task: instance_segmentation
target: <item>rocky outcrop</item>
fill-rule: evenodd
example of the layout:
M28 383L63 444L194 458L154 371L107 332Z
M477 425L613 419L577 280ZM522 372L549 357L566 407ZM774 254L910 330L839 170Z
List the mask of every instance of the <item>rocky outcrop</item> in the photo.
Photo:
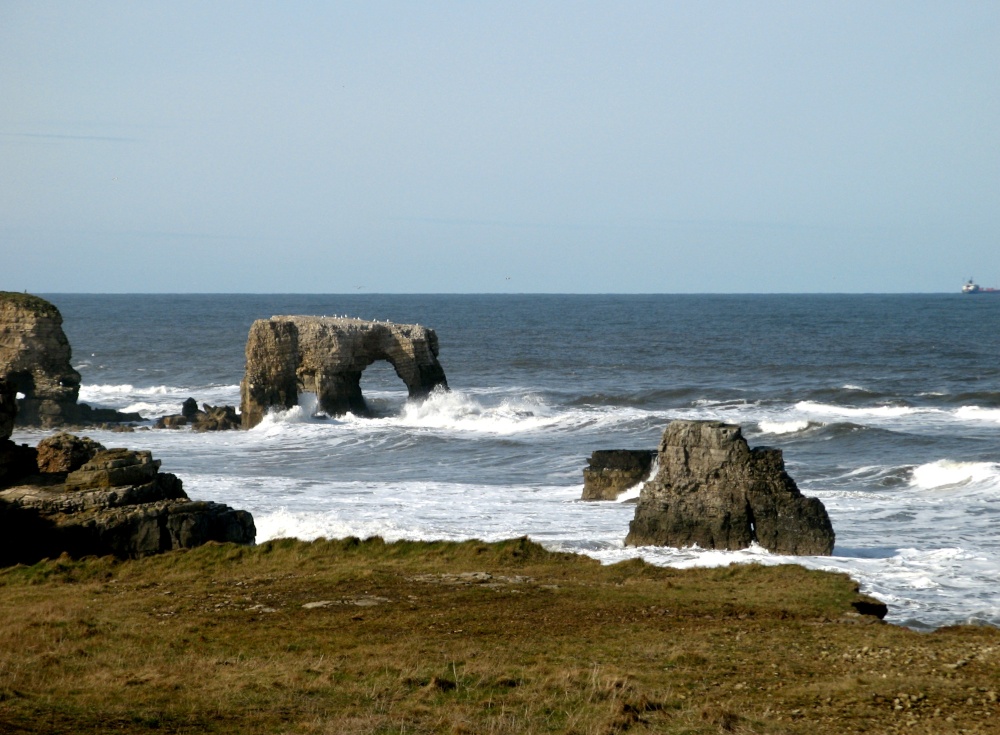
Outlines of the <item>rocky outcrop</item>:
M14 385L0 376L0 487L15 482L28 475L33 474L36 470L36 450L26 445L19 445L10 440L17 414L16 394Z
M45 438L37 444L37 465L38 471L45 474L58 473L67 473L75 471L91 460L98 453L105 450L104 446L86 437L78 437L72 434L61 432Z
M96 409L78 402L81 376L71 365L71 348L62 327L62 316L55 306L42 298L24 293L0 292L0 377L4 377L23 398L18 399L18 425L52 427L70 424L86 424L104 422L142 421L140 414L123 414L110 409Z
M0 296L0 376L5 376L24 397L19 402L19 418L21 423L51 426L66 423L68 414L74 414L78 398L81 376L70 364L71 349L62 327L62 317L57 308L49 302L34 295L2 292Z
M256 427L270 407L288 409L298 405L299 392L315 392L320 409L329 415L341 415L345 413L366 414L367 408L360 387L361 372L375 361L385 360L392 364L412 398L425 396L438 386L447 387L444 371L438 362L438 340L434 331L423 326L365 321L360 319L305 316L275 316L269 319L256 321L251 327L246 348L246 371L241 386L241 413L243 428Z
M616 500L621 493L648 479L656 452L652 450L595 450L588 460L588 467L583 470L584 482L581 500Z
M655 477L643 487L625 545L699 546L703 548L737 550L756 542L774 554L828 555L834 546L834 532L825 509L818 499L804 497L785 471L781 450L748 447L739 426L707 421L674 421L665 430L658 452L659 469Z
M254 542L256 532L251 514L221 504L188 500L179 477L159 472L160 462L147 451L102 448L100 444L61 433L48 439L39 453L39 465L73 468L69 471L44 472L21 478L20 483L0 490L0 563L32 562L66 553L75 556L112 554L121 558L134 558L180 548L189 548L213 541L249 544Z
M190 398L183 403L181 414L177 414L160 417L154 424L154 428L178 428L189 425L193 431L200 432L226 430L241 428L241 420L234 406L211 406L203 403L202 409L198 409L195 400Z

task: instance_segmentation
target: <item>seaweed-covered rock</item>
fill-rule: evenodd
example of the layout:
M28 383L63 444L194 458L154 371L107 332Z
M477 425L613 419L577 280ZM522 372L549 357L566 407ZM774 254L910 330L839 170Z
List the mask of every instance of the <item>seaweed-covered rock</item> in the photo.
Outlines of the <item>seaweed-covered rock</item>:
M745 548L755 541L775 554L826 555L831 553L834 543L834 532L825 508L818 499L804 497L785 471L781 450L765 448L750 449L738 426L708 421L674 421L665 430L658 452L658 473L643 487L629 533L625 541L627 545L698 546L705 548L734 550Z

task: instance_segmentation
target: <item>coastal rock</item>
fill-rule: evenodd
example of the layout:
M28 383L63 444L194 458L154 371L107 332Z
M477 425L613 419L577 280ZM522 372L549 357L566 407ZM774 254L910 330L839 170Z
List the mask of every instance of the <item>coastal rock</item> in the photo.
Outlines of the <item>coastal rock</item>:
M35 471L35 450L25 445L19 445L8 439L12 434L17 414L16 392L12 383L0 377L0 487L17 481Z
M193 398L190 397L184 401L182 405L181 415L185 418L190 419L194 418L198 412L198 406L197 401Z
M16 391L13 384L0 375L0 441L9 439L13 431L17 414Z
M156 420L153 427L160 429L166 428L171 429L190 425L193 431L200 432L236 429L241 428L241 420L234 406L211 406L204 403L200 411L195 403L193 411L189 402L194 400L188 398L183 405L181 414L163 416Z
M655 450L595 450L588 460L588 467L583 470L584 485L581 500L616 500L621 493L638 484L648 477L656 454Z
M0 292L0 376L4 376L24 397L19 402L19 424L54 426L73 420L80 386L80 374L70 365L71 349L62 327L62 318L58 309L48 301L29 294Z
M159 472L160 463L147 451L102 448L76 469L69 472L47 472L24 479L24 483L0 490L0 563L33 562L44 557L55 557L62 553L78 556L111 554L123 558L133 558L180 548L189 548L211 541L250 544L257 533L250 513L216 503L191 501L184 492L181 480L172 474ZM56 444L63 447L84 445L87 441L63 434ZM77 459L70 450L71 462Z
M42 298L24 293L0 292L0 374L24 397L17 400L19 409L17 419L18 425L49 427L71 424L88 424L102 422L142 421L140 414L124 414L108 409L94 409L87 405L78 403L81 375L70 365L71 349L62 327L62 316L55 306Z
M834 545L834 533L824 506L818 499L804 497L785 471L781 450L749 447L738 426L709 421L674 421L665 430L658 452L659 467L655 477L643 487L625 545L699 546L703 548L737 550L756 542L773 553L800 555L829 555Z
M423 397L439 386L447 388L445 374L437 359L439 342L434 331L423 326L365 321L360 319L307 316L274 316L269 319L256 321L251 327L246 348L246 372L241 384L241 412L243 428L256 427L270 407L289 409L297 405L299 391L316 393L319 408L331 416L350 412L363 415L368 412L360 387L361 372L378 359L388 361L407 387L410 397Z
M37 447L37 468L40 473L68 473L78 469L88 462L98 453L105 450L104 446L86 437L80 437L64 432L59 432L40 441Z

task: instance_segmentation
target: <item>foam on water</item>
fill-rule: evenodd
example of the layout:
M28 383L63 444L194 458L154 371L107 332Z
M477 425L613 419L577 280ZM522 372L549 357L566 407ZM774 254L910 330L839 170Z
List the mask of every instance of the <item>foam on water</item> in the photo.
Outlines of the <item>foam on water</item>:
M762 433L778 435L794 433L803 431L811 426L810 422L806 420L778 421L762 420L758 422L758 428Z
M147 419L161 415L180 413L182 404L188 397L194 397L200 404L205 403L212 405L239 405L239 385L213 385L182 387L164 385L148 386L138 386L127 384L83 384L80 389L79 400L94 407L113 408L125 412L137 412Z
M984 462L962 462L947 460L938 461L918 466L912 470L912 485L918 488L928 490L935 490L962 487L973 485L996 487L1000 484L1000 464Z

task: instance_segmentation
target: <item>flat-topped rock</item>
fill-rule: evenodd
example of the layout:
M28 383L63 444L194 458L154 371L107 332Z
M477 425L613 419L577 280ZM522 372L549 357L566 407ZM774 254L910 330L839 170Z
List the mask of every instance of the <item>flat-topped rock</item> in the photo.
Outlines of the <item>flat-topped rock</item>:
M785 470L781 450L766 448L749 448L739 426L708 421L674 421L665 430L659 447L657 475L643 487L625 545L698 546L702 548L735 550L745 548L756 542L773 553L804 555L829 555L834 547L834 532L823 504L817 499L803 496Z
M650 473L656 454L656 450L595 450L588 460L588 467L583 470L584 485L581 500L616 500L622 493L647 479Z
M41 468L39 474L18 473L16 483L0 484L0 563L33 563L44 557L56 557L65 552L75 556L112 554L126 559L199 545L211 541L251 544L257 533L250 513L221 504L190 501L179 478L172 474L159 472L160 463L149 452L118 448L106 450L98 443L66 434L58 434L43 441L42 461L35 467L35 450L31 449L32 473ZM46 471L48 467L79 466L71 471Z
M378 359L388 361L407 387L411 399L426 396L436 387L447 388L445 374L437 359L439 342L434 331L420 325L368 321L346 317L274 316L269 319L256 321L251 327L246 348L246 370L241 386L241 415L244 428L256 427L270 407L289 409L297 405L299 392L315 392L320 409L329 415L341 415L345 413L366 414L367 408L360 386L362 371Z
M69 492L81 490L105 488L144 484L156 478L160 465L160 460L153 460L151 452L144 450L137 451L119 448L99 452L78 469L68 474L66 478L65 489Z

